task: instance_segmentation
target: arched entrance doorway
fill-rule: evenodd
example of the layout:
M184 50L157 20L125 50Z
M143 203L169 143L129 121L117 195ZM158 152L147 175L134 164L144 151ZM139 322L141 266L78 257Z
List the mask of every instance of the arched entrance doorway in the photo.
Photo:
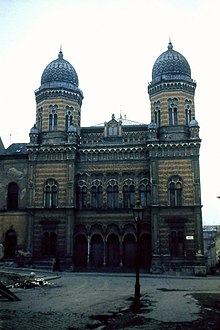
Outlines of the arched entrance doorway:
M124 267L133 269L135 267L136 249L136 241L134 235L130 234L126 234L124 237L123 244L123 265Z
M112 267L118 267L120 264L120 248L119 239L117 235L115 234L111 234L108 236L107 243L107 258L106 262L107 266Z
M4 258L7 259L14 259L15 257L17 245L17 236L15 230L12 228L11 228L6 232L5 236L4 249Z
M91 266L99 267L103 266L104 258L104 245L102 236L99 234L94 234L91 239L91 252L90 256Z
M55 257L57 254L57 234L54 232L45 232L43 233L42 242L42 256L47 257Z
M140 262L141 268L146 269L144 270L150 271L152 255L151 250L151 236L148 234L142 234L140 238Z
M74 250L74 265L77 267L85 267L87 264L87 240L85 236L86 235L80 234L75 237Z

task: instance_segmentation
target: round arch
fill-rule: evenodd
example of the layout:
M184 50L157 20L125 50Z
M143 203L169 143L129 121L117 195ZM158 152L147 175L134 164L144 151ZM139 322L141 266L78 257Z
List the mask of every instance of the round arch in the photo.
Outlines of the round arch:
M104 245L103 238L100 233L99 235L98 233L92 235L90 243L91 248L90 251L90 258L91 266L98 267L104 266L103 265L104 259Z
M140 236L140 264L141 268L146 269L144 270L150 271L151 266L152 254L151 236L150 234L145 233Z
M128 233L124 235L123 244L123 255L122 259L123 263L123 266L127 268L132 268L132 270L135 266L136 248L136 241L135 237L132 233Z
M116 267L120 266L120 249L119 236L114 233L110 233L107 238L106 251L107 255L105 256L107 257L106 262L107 266L112 267Z
M83 234L79 234L75 236L74 247L74 265L77 267L85 267L87 264L87 256L88 244L86 236Z

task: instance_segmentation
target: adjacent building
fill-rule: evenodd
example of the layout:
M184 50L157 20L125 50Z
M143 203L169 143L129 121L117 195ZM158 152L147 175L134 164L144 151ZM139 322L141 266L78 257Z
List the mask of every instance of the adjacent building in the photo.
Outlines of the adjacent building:
M0 241L4 247L3 260L13 260L22 255L25 262L34 265L50 264L54 258L59 258L63 269L79 270L132 270L135 266L135 257L137 234L132 210L139 199L144 212L140 233L141 255L141 266L143 270L155 273L174 273L195 274L204 266L199 157L201 140L199 136L199 125L195 118L195 105L194 100L196 83L191 77L191 69L185 57L173 49L173 44L169 42L168 49L157 58L152 68L152 80L148 85L151 119L151 123L141 123L112 115L105 123L89 127L81 127L81 107L84 95L79 86L78 76L73 66L65 59L61 50L57 59L48 64L42 74L40 87L35 91L36 103L36 122L30 132L30 142L25 144L14 143L6 149L1 144L0 153ZM138 109L135 109L135 118L138 118Z
M210 274L214 274L219 273L220 269L220 226L218 225L207 225L203 227L204 248L204 254L206 263L207 271Z

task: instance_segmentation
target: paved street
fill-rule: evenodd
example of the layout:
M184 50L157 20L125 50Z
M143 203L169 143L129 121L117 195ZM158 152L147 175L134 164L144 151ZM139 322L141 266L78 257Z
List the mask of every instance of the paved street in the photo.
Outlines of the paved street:
M116 318L121 316L129 310L134 292L135 275L131 274L62 273L60 277L51 272L36 272L36 276L44 276L50 278L49 285L30 289L11 289L21 300L12 302L0 297L1 311L0 310L1 324L0 329L9 330L23 330L30 329L34 330L51 329L56 330L67 329L71 330L76 329L106 329L103 320L109 318ZM149 320L157 322L189 322L196 320L200 317L200 307L192 295L193 293L210 292L216 293L220 291L220 281L218 277L207 277L203 278L195 277L176 277L141 275L140 282L141 286L142 304L141 314L139 314L141 322L129 327L122 326L121 329L157 329L155 328L147 328L144 320ZM108 329L117 329L113 327Z

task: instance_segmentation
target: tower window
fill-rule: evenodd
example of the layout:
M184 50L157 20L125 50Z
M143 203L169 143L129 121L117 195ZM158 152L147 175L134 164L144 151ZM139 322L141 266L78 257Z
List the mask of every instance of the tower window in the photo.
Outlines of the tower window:
M43 109L41 107L38 111L38 131L41 132L42 130L42 113Z
M168 114L169 122L169 126L178 125L178 108L177 104L178 100L175 98L173 99L169 99L168 102Z
M191 109L190 104L186 104L185 107L185 115L186 125L189 125L190 121L191 123L192 117L192 113Z
M154 103L154 115L155 119L154 117L155 122L157 125L157 127L160 127L160 122L161 120L160 116L161 118L160 107L160 101L158 101Z
M46 182L44 189L44 197L45 207L48 208L53 208L57 207L57 185L55 181L56 180L50 179Z
M54 130L57 130L57 113L55 113L54 116Z
M57 112L58 106L56 105L51 105L49 106L48 123L48 127L49 131L56 131L57 129L58 121L58 117Z
M66 109L65 122L65 128L66 132L68 130L69 126L73 125L73 107L67 106L66 105Z
M155 122L157 125L157 127L160 127L160 109L157 109L155 112Z
M177 109L178 108L174 108L173 110L174 118L174 125L177 125L178 123Z
M49 114L49 131L52 131L53 124L52 126L53 122L53 118L52 114Z
M172 176L169 182L169 200L170 206L181 206L182 204L182 179L178 176Z

